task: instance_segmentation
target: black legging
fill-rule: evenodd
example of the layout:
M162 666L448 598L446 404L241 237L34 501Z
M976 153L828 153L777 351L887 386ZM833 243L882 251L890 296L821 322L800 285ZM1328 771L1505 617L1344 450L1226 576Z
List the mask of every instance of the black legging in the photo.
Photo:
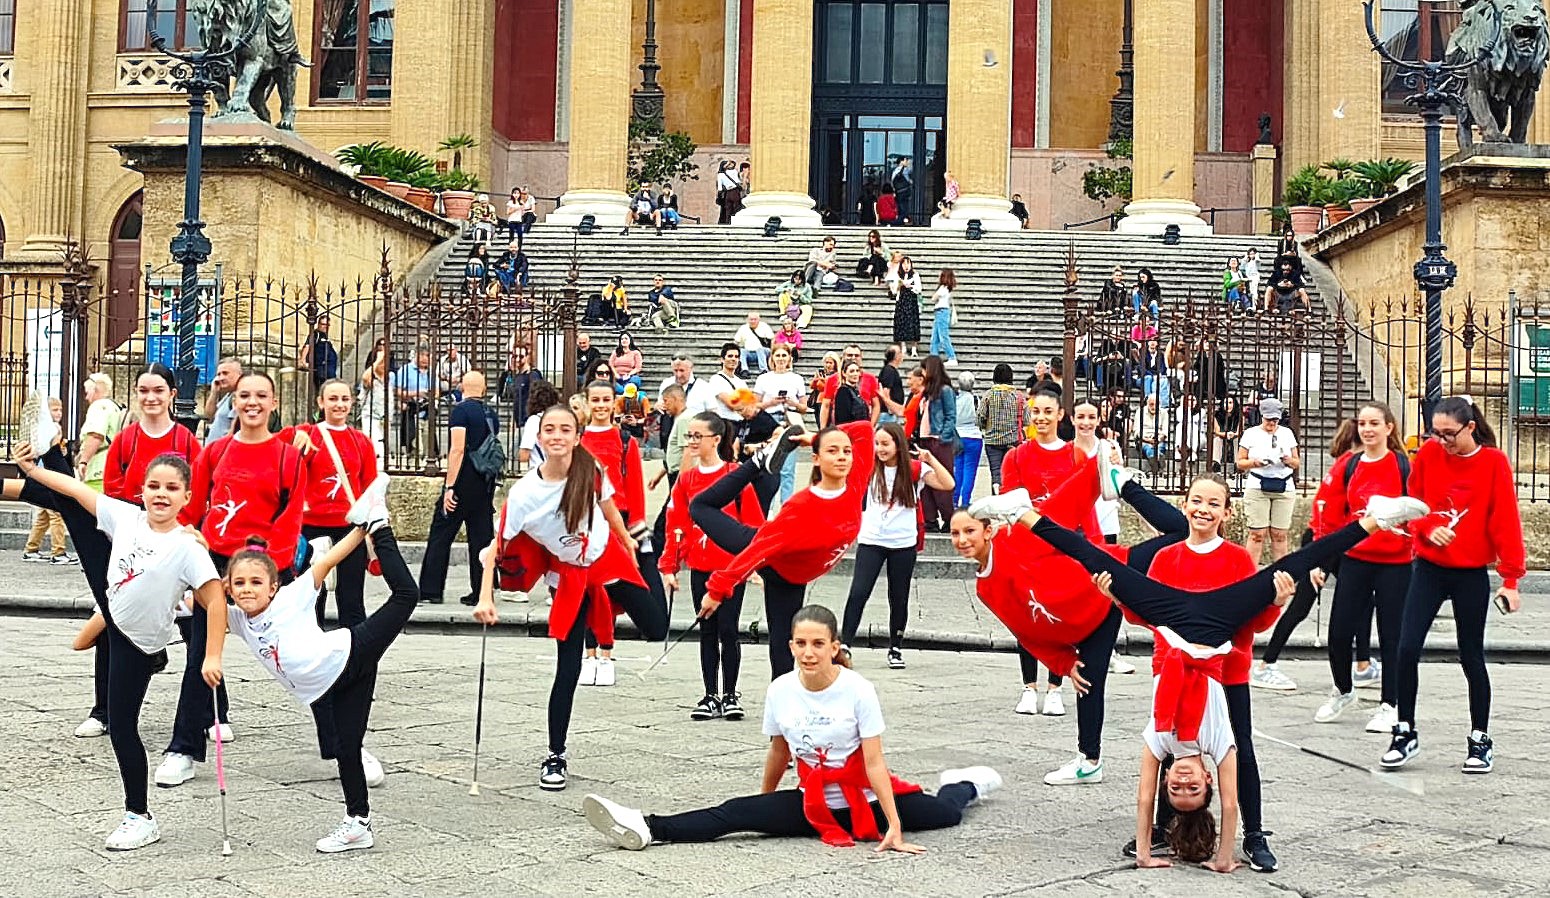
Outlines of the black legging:
M1291 633L1308 618L1323 589L1314 587L1309 579L1298 580L1296 592L1279 619L1266 645L1261 657L1266 664L1273 664L1277 662L1288 641ZM1371 627L1356 626L1353 650L1356 656L1364 660L1371 657ZM1336 577L1337 589L1344 558L1340 557L1331 560L1323 567L1327 574ZM1300 546L1308 546L1313 540L1312 529L1305 529L1301 538ZM1370 620L1371 610L1370 605L1365 616Z
M1397 706L1398 671L1390 672L1397 660L1402 620L1411 577L1412 564L1383 564L1347 557L1342 561L1334 590L1328 634L1329 661L1334 685L1343 694L1352 692L1353 639L1365 643L1370 640L1371 621L1376 609L1382 667L1382 702ZM1359 660L1367 660L1371 655L1362 655Z
M786 837L817 836L817 832L807 820L803 808L803 793L796 788L735 798L713 807L671 815L647 815L646 820L654 842L710 842L732 833L747 832ZM935 795L922 792L894 796L901 827L906 831L926 831L957 826L961 821L963 809L977 796L973 784L965 782L946 785ZM870 804L879 832L887 832L888 823L878 803L874 800ZM832 809L836 822L849 832L852 813L847 809Z
M348 814L361 818L369 817L368 789L362 763L362 745L369 718L380 660L399 635L418 604L419 592L416 580L407 567L391 530L384 526L371 536L384 578L391 591L388 600L366 619L351 626L351 648L345 667L329 690L313 704L315 716L325 709L331 712L333 735L337 750L336 759Z
M365 620L364 585L369 559L364 542L335 568L337 588L335 594L338 628L349 628ZM312 704L319 744L320 757L326 760L334 760L338 753L336 741L335 715L331 708L329 695L325 694ZM310 545L315 540L325 537L336 544L350 534L354 527L327 527L304 525L301 533L309 541L309 565L320 556ZM320 629L334 629L325 625L325 613L329 592L326 584L319 588L315 604L316 619Z
M1247 684L1223 687L1238 756L1238 800L1243 832L1263 832L1261 780L1252 738L1251 691ZM1176 815L1164 788L1158 788L1155 822L1158 827L1163 828ZM1226 838L1233 839L1237 834L1225 834ZM1160 782L1166 768L1159 772Z
M904 632L908 617L909 594L918 554L915 546L893 549L861 543L856 546L852 581L844 609L841 640L847 645L853 644L865 608L879 575L885 566L887 570L887 591L889 607L889 647L896 650L902 647Z
M1359 523L1352 523L1243 580L1215 590L1194 592L1162 584L1132 569L1078 535L1043 517L1031 529L1035 534L1094 573L1108 573L1112 578L1111 592L1129 609L1153 627L1168 627L1190 643L1214 646L1226 643L1275 599L1274 574L1282 570L1298 580L1333 556L1344 553L1370 535Z
M734 504L743 488L754 482L764 470L752 462L744 462L700 492L690 503L690 517L711 542L734 556L743 551L759 532L726 512L724 507ZM805 584L791 583L767 566L758 571L763 582L766 620L769 631L769 654L772 679L794 670L794 661L789 648L793 617L802 606L805 596Z
M1414 728L1418 685L1418 667L1426 637L1443 602L1452 601L1460 665L1466 677L1472 729L1488 733L1492 694L1484 647L1484 634L1490 602L1490 583L1486 568L1447 568L1419 558L1415 562L1406 598L1397 652L1398 719Z
M566 741L582 664L585 622L591 599L584 597L571 629L564 639L556 640L557 660L554 680L551 687L547 710L548 741L550 753L563 754L566 748Z
M613 604L624 611L636 626L644 641L657 641L667 638L669 628L668 611L659 573L653 553L636 553L637 564L648 586L644 587L620 581L610 584L606 587ZM603 645L591 630L584 628L584 647L588 650L599 649L611 652L614 646L613 640Z
M706 695L735 694L740 673L741 651L738 628L745 591L745 584L739 584L710 617L701 622L699 634L701 672ZM690 581L693 606L696 613L700 610L705 596L710 572L690 570ZM722 687L718 692L718 666Z

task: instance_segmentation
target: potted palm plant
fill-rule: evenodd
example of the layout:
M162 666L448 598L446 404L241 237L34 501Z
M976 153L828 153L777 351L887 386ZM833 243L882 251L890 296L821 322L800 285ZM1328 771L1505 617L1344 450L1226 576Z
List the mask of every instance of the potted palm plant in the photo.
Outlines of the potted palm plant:
M409 202L427 212L434 212L436 199L434 191L438 183L438 173L431 167L417 172L407 179L410 187L405 199Z
M1345 178L1332 181L1326 191L1326 211L1328 225L1333 225L1354 215L1354 201L1366 194L1369 188L1364 180L1357 178Z
M1283 187L1283 202L1287 206L1293 231L1298 236L1310 236L1318 230L1324 214L1323 206L1331 182L1329 178L1321 173L1319 166L1310 164L1300 169L1287 180Z
M438 176L438 186L440 190L444 216L451 219L467 221L480 182L477 177L461 170L455 168Z
M389 193L405 200L411 187L409 180L423 171L434 171L434 162L426 155L417 151L396 147L391 147L386 150L386 163L381 173L389 179L384 189Z
M439 150L453 153L451 169L462 169L462 154L463 150L470 150L478 147L478 142L471 134L463 133L444 139L439 145Z
M388 148L378 140L363 144L355 144L339 149L336 154L342 163L354 169L356 178L362 182L380 190L384 189L388 179L383 174Z
M1399 182L1413 172L1418 166L1414 161L1390 157L1380 160L1367 160L1355 164L1353 170L1356 176L1366 183L1367 189L1366 196L1352 201L1353 212L1360 212L1375 205L1385 197L1397 192Z

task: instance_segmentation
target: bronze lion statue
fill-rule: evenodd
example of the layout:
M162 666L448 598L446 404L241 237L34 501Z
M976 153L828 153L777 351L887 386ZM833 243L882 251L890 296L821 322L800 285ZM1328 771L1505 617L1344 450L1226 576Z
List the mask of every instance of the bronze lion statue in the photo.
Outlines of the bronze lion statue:
M1451 36L1445 57L1448 64L1463 63L1480 58L1481 51L1490 47L1481 64L1468 69L1462 91L1464 105L1458 111L1458 143L1461 148L1474 145L1473 127L1479 127L1484 142L1526 142L1529 122L1535 110L1536 97L1550 52L1544 4L1538 0L1461 0L1462 20Z
M190 0L189 9L198 25L202 46L208 50L219 51L229 48L251 29L252 37L233 60L232 74L236 84L228 90L221 88L216 91L221 117L238 118L254 117L269 123L268 95L277 89L280 100L280 119L276 126L285 130L294 129L296 74L297 67L310 65L300 54L293 21L291 0Z

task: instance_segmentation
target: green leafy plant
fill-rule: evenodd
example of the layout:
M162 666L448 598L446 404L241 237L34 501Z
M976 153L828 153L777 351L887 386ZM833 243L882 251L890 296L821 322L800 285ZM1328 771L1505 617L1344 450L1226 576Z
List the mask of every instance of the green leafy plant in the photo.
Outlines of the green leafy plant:
M1346 209L1350 209L1352 200L1365 198L1370 190L1370 186L1365 179L1357 178L1346 178L1330 182L1325 191L1324 201L1326 205L1333 205Z
M1353 167L1354 173L1368 184L1368 197L1379 198L1396 192L1398 183L1418 168L1417 162L1390 157L1380 160L1368 160L1356 163Z
M1331 171L1335 180L1341 180L1349 177L1356 165L1356 163L1344 158L1338 158L1323 163L1321 168Z
M666 132L659 124L641 121L632 121L629 128L629 156L627 179L631 191L644 182L658 183L698 179L698 164L691 160L698 147L686 133L679 131Z
M1277 205L1272 207L1270 211L1271 219L1274 228L1278 230L1289 225L1291 220L1288 208L1284 205Z
M411 187L429 190L435 190L439 188L440 174L433 168L419 170L405 180Z
M1132 198L1133 184L1133 169L1127 164L1112 166L1093 164L1083 175L1083 191L1088 198L1101 202L1116 198L1128 201ZM1127 139L1110 142L1106 149L1106 154L1110 160L1131 160L1133 152L1133 143Z
M442 191L452 190L457 191L473 191L478 189L480 185L480 179L476 176L455 168L435 176L436 189Z
M465 133L445 138L437 147L442 151L449 151L453 154L452 163L452 170L461 169L462 151L477 148L479 143L472 135Z
M385 147L379 174L397 182L408 182L420 173L426 171L434 171L434 161L424 153L398 147Z
M389 148L378 140L363 144L354 144L340 149L335 154L341 162L354 167L359 175L381 176Z
M1283 202L1288 206L1300 206L1323 205L1331 182L1330 178L1322 174L1318 165L1310 164L1300 169L1287 180L1283 187Z

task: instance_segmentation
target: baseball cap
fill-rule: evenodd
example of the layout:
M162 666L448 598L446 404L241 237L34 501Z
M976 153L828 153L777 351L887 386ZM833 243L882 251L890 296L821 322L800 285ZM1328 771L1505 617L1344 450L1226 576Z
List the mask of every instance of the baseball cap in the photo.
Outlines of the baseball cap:
M1261 400L1258 406L1259 413L1262 418L1280 420L1283 415L1283 404L1278 399L1272 398L1266 398Z

